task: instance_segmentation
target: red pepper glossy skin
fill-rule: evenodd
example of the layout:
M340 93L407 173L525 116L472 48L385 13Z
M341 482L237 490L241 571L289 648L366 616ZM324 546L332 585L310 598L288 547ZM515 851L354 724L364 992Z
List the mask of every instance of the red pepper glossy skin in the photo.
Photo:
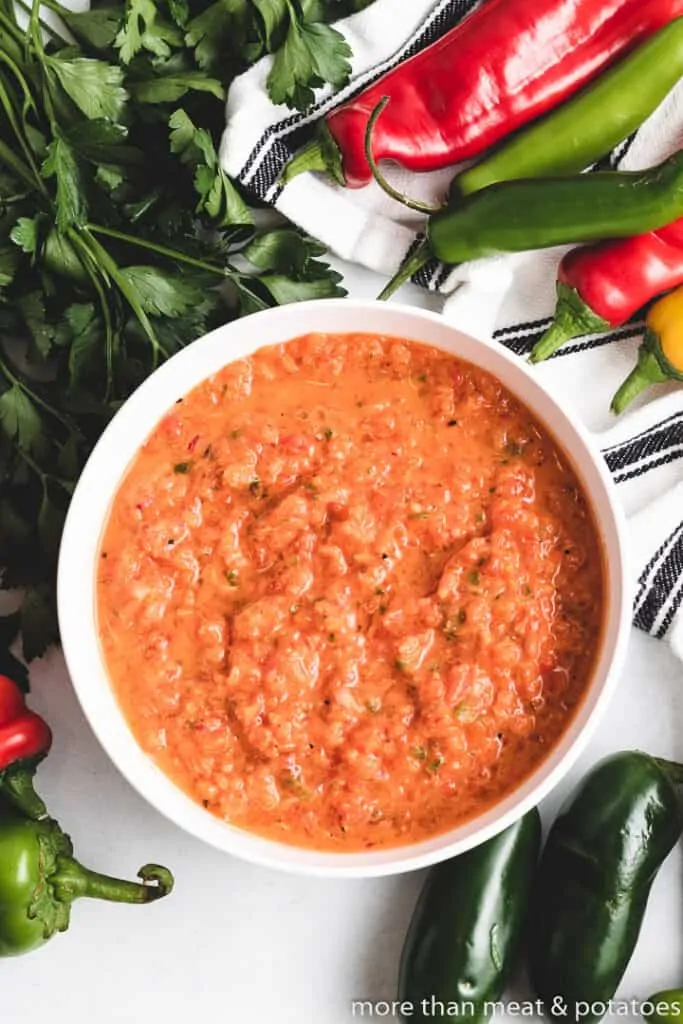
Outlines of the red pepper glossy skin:
M332 111L324 121L341 154L343 178L347 187L361 187L373 180L364 150L366 129L370 115L385 95L391 97L373 136L373 153L376 159L392 159L412 171L429 171L472 159L522 126L548 112L584 86L615 59L683 13L683 0L487 0L436 42L400 65L351 101Z
M7 677L0 675L0 772L19 762L45 755L49 751L52 741L52 732L43 719L26 707L23 695L14 682Z
M580 298L592 313L606 321L609 326L616 327L623 324L644 305L662 293L683 284L683 218L660 230L632 238L574 249L565 256L559 268L558 282L576 290Z

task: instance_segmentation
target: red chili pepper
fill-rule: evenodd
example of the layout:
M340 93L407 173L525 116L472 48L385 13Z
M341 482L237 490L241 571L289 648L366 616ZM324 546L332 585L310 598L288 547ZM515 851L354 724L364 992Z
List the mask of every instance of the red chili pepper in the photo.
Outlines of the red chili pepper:
M683 284L683 218L665 227L640 236L572 249L560 263L557 281L557 302L552 326L535 345L529 360L535 363L547 359L567 341L580 335L604 333L624 324L644 305L664 292Z
M50 750L52 742L52 734L48 725L40 716L28 709L23 695L15 683L7 677L0 675L0 794L8 798L30 817L43 817L46 812L45 805L33 788L33 776L37 766Z
M373 178L363 149L369 117L385 95L391 99L372 141L375 160L392 159L408 169L422 173L472 159L508 135L557 106L599 74L609 63L683 13L683 0L488 0L433 44L403 62L355 98L331 111L317 126L317 137L290 162L282 175L285 182L304 171L327 171L341 184L352 188L367 185Z

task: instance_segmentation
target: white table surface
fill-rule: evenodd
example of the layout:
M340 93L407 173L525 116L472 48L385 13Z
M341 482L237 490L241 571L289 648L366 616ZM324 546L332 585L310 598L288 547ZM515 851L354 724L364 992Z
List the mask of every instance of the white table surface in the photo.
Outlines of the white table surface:
M166 821L137 795L105 756L80 711L60 654L56 651L32 668L32 705L48 719L54 731L54 748L39 774L39 786L52 811L72 837L78 858L96 870L133 877L144 862L163 862L176 873L176 889L170 897L146 908L84 901L74 907L71 929L29 956L0 962L0 1021L4 1024L112 1024L144 1024L342 1024L353 1022L352 1000L394 1000L399 955L414 903L425 876L422 872L382 880L352 881L309 880L254 867L209 848ZM607 751L639 747L661 756L683 759L683 667L665 645L633 630L627 668L607 718L573 774L540 808L546 823L579 776ZM661 988L683 984L683 903L681 850L675 850L654 885L640 942L616 998L641 1000ZM374 298L381 281L367 272L341 265L350 295ZM405 288L400 299L424 306L432 301L416 289ZM525 1000L532 998L521 979L507 997ZM499 1020L519 1019L514 1009ZM637 1022L638 1015L618 1019Z

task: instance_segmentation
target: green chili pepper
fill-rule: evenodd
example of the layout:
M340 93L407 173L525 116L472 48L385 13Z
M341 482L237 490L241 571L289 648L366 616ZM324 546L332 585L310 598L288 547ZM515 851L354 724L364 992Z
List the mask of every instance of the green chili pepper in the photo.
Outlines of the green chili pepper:
M644 1019L650 1024L683 1024L683 989L671 989L656 993L647 999L641 1012Z
M547 1013L593 1024L607 1012L606 1004L613 997L635 949L654 878L683 832L683 808L674 784L683 780L683 768L637 751L624 751L605 758L585 777L552 826L541 859L533 900L529 936L529 976L536 995L543 1001Z
M683 75L683 18L677 18L648 39L645 43L608 70L590 86L552 112L511 137L490 155L457 176L451 186L450 197L465 196L497 182L523 178L535 178L578 173L596 162L637 129L657 108Z
M431 870L417 903L405 941L400 965L399 1002L410 1007L409 1021L419 1024L428 1021L465 1018L472 1024L490 1015L488 1004L499 1000L510 978L519 956L541 840L541 826L538 811L532 810L511 827L479 846Z
M0 957L18 956L27 953L49 941L56 933L65 931L69 926L72 901L84 897L118 902L147 903L165 896L173 889L173 876L167 869L156 865L147 865L139 871L142 884L119 880L87 870L74 859L71 840L53 819L47 818L38 821L25 818L13 807L1 802L0 807Z
M391 196L407 206L429 214L425 238L380 294L379 299L386 299L432 257L452 266L497 254L547 248L560 245L634 236L660 228L683 216L683 150L679 150L659 165L642 171L628 172L605 171L539 179L529 178L493 184L446 207L436 208L409 199L395 189L381 175L371 152L371 135L374 124L386 104L384 99L370 117L366 139L366 155L378 184Z

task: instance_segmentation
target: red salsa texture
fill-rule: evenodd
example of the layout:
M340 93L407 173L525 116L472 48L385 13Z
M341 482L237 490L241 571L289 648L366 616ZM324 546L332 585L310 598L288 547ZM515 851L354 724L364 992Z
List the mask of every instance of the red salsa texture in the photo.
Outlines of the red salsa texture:
M112 686L139 744L170 778L216 816L251 831L298 846L346 852L402 845L434 836L474 816L512 791L548 755L580 705L601 641L604 563L598 530L577 476L552 437L494 377L439 350L392 336L310 334L230 364L174 405L139 451L116 494L101 542L97 586L100 641Z

